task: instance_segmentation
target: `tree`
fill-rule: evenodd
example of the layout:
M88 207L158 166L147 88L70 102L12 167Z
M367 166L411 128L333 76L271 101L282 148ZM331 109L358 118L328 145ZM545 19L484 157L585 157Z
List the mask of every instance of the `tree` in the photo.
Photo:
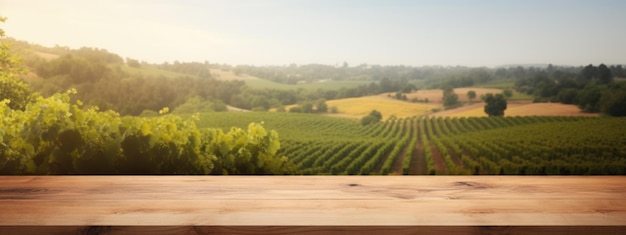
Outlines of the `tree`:
M450 108L459 105L458 96L456 93L454 93L453 89L444 89L443 102L443 103L446 108Z
M611 70L611 74L615 77L622 77L622 78L626 77L626 70L621 66L623 65L616 65L618 66L612 65L609 69Z
M404 95L400 92L396 92L395 97L395 99L401 100L402 99L402 95Z
M376 121L381 121L382 119L382 113L380 113L380 112L376 110L372 110L369 115L372 116L373 116L378 120Z
M585 112L600 112L600 101L602 94L606 89L606 87L602 86L589 84L583 89L578 92L576 98L576 102L577 106Z
M621 117L626 116L626 91L622 89L623 90L611 90L606 92L602 94L600 101L600 108L602 113L612 116L617 116Z
M9 100L8 106L12 109L19 110L23 110L26 106L31 100L31 95L32 93L28 85L21 80L12 76L11 74L7 74L3 72L0 72L0 101L5 100Z
M578 94L578 89L574 88L564 88L566 89L562 89L558 94L557 97L559 101L565 104L574 104L575 102L575 100Z
M365 126L366 125L367 125L380 122L382 119L382 115L379 111L375 110L372 110L369 115L365 116L361 119L361 124Z
M607 115L614 116L619 116L621 117L626 116L626 83L612 83L606 90L601 93L601 97L599 101L599 107L601 112Z
M611 71L606 65L602 64L601 64L597 67L596 72L596 78L597 78L599 83L603 84L607 84L611 82L613 80L613 76Z
M307 101L308 102L303 102L300 107L301 107L302 112L305 113L312 113L313 111L313 105L312 103Z
M389 92L393 91L393 84L391 80L389 78L385 77L386 78L382 78L380 82L380 88L382 92Z
M316 108L317 112L324 113L328 111L328 106L325 99L319 99L316 103Z
M404 93L410 93L414 91L417 91L418 90L416 86L414 84L408 83L402 87L401 92Z
M472 90L471 90L467 92L468 100L469 98L470 102L472 102L474 98L475 100L476 96L476 92Z
M580 77L585 81L591 81L596 73L596 69L592 64L588 64L590 65L585 66L581 72Z
M484 96L484 100L486 103L484 110L490 117L495 116L504 116L504 112L507 108L507 102L503 95L502 94L498 94L494 95L490 93L489 93Z
M368 115L366 116L364 116L361 120L361 124L364 126L371 124L376 123L378 122L376 118L374 116Z
M29 86L22 80L16 77L16 75L25 74L26 70L22 66L21 58L10 53L9 49L10 45L4 42L0 42L0 101L7 99L11 101L8 103L9 108L23 110L32 97L32 93ZM4 31L0 28L0 38L4 38ZM0 22L5 22L6 18L0 16Z

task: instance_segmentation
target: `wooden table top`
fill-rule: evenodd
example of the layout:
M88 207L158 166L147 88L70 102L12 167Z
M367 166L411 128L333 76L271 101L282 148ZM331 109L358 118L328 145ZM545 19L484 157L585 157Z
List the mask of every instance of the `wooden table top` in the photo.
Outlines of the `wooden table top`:
M211 226L626 226L626 177L618 176L0 176L0 226L73 226L96 225L133 226L175 226L188 225Z

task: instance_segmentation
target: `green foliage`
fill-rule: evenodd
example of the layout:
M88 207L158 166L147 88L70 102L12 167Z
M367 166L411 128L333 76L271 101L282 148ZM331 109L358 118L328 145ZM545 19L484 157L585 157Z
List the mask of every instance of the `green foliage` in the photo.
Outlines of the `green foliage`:
M402 87L401 90L402 93L410 93L414 91L417 91L418 89L414 84L408 83Z
M579 108L586 112L600 112L600 102L602 94L606 87L594 85L589 84L583 89L579 91L576 98L577 104Z
M372 110L368 115L363 117L361 120L361 125L365 126L368 125L380 122L382 119L382 115L379 111L375 110Z
M376 110L372 110L369 115L370 116L372 116L376 118L378 120L376 121L381 121L382 119L382 113L380 113L380 112Z
M307 113L312 113L313 111L313 103L306 101L308 102L303 102L301 105L302 112Z
M28 85L20 79L15 76L23 74L27 71L22 67L22 62L20 58L10 52L9 43L3 42L0 41L0 101L4 100L8 100L8 106L12 109L18 109L23 110L28 102L32 99L32 93ZM0 38L4 37L4 31L0 29ZM7 18L0 17L0 22L4 22Z
M31 101L33 96L29 86L20 79L17 78L10 74L0 71L0 100L5 100L9 101L8 106L12 109L22 110L26 107L27 103Z
M379 121L376 117L371 115L366 115L368 116L364 116L361 120L361 125L365 126L368 125L373 124L379 122Z
M470 89L467 93L467 95L470 101L471 101L476 98L477 95L475 91L471 90Z
M495 116L503 116L504 112L507 108L507 102L503 95L502 94L498 94L494 95L490 93L489 93L485 95L484 100L486 104L484 108L485 113L487 113L490 117Z
M274 157L280 147L277 131L267 131L260 125L252 122L248 127L247 132L238 128L232 128L228 133L224 133L221 129L214 129L205 133L205 138L211 140L206 142L205 151L211 153L217 160L215 164L214 174L289 174L294 172L295 168L290 163L286 157Z
M406 95L401 92L396 92L394 97L395 99L400 100L407 101L408 99Z
M608 84L613 81L613 75L611 71L606 65L602 64L600 64L597 68L596 73L595 75L598 82L599 83L604 84Z
M578 89L572 88L567 88L560 91L557 96L558 100L565 104L573 104L576 102L576 98L578 95Z
M455 107L459 105L458 96L456 93L454 93L453 89L442 89L444 90L443 97L443 103L444 107L448 108Z
M184 120L177 116L167 115L153 118L123 117L112 111L100 112L95 108L84 110L79 107L80 103L70 105L70 96L75 90L45 98L39 97L36 101L27 105L24 111L9 109L6 101L0 102L0 111L3 117L0 121L0 174L212 174L281 174L293 172L293 167L285 157L275 157L280 144L276 132L265 130L260 124L250 124L247 131L235 127L226 133L219 129L198 129L194 121Z
M324 113L328 112L328 106L325 99L320 99L315 102L307 101L301 102L299 106L290 107L289 112L296 113Z
M602 93L600 100L599 99L600 111L603 113L611 116L622 117L626 116L626 84L621 84L610 87Z
M281 148L276 155L287 156L298 167L297 174L482 174L527 174L531 175L550 174L626 174L626 140L622 130L626 127L623 118L555 117L442 118L419 118L393 119L361 127L355 120L333 118L317 115L285 113L214 113L201 114L198 126L222 127L228 130L231 126L246 127L247 123L264 121L264 125L281 133Z
M328 112L328 106L325 99L320 99L315 103L316 111L320 113L324 113Z
M156 111L163 107L176 107L183 104L188 98L199 97L203 100L209 100L218 105L214 109L218 110L223 107L215 100L222 100L222 104L231 102L232 97L240 93L245 83L241 81L219 81L211 78L207 64L191 63L176 63L162 66L148 65L135 66L140 62L132 59L127 59L128 66L124 64L124 60L119 56L102 49L88 48L72 49L59 47L53 48L48 48L19 41L6 39L12 43L17 45L21 48L15 51L26 57L26 64L38 77L29 76L28 82L32 90L45 96L49 96L73 88L81 91L72 98L81 100L88 106L97 106L104 110L112 109L124 115L138 115L145 110L151 110ZM8 71L8 67L15 69L10 74L17 74L23 70L18 69L14 62L19 62L19 58L9 54L8 45L3 38L0 56L3 71ZM21 86L16 86L16 81L4 82L4 86L18 87L14 89L5 88L5 90L22 91ZM44 60L34 52L50 55L49 60ZM19 105L18 99L14 98L10 105ZM7 76L2 78L7 81Z
M624 76L624 70L621 65L615 66L608 66L601 64L597 67L590 64L584 67L569 71L562 68L549 67L546 71L542 71L534 76L522 79L516 80L516 90L535 95L535 101L542 102L561 102L567 104L576 104L582 111L595 113L600 112L607 115L621 115L620 108L621 93L626 92L626 86L617 85L618 83L614 81L613 76Z
M611 92L605 95L603 95L601 103L602 103L601 108L601 112L608 115L618 117L622 117L626 116L626 94L622 91L617 92Z
M536 95L543 101L559 101L557 96L562 89L570 88L581 89L588 81L597 84L610 84L612 79L609 75L624 76L624 70L620 65L579 67L515 67L494 69L458 67L429 67L362 65L347 67L339 67L328 65L301 65L279 66L234 66L204 62L179 62L156 64L141 63L130 58L124 59L103 49L83 48L76 50L63 47L48 48L10 39L5 39L19 46L19 51L25 59L27 66L42 78L27 79L33 90L47 96L73 88L80 91L77 97L88 105L96 105L104 110L112 109L124 115L137 115L146 110L157 110L162 107L176 107L184 103L190 97L198 96L206 100L221 100L226 104L245 109L267 110L277 107L322 99L328 100L378 94L385 91L396 92L409 92L418 87L458 87L485 84L508 88L514 80L517 89L525 93ZM218 76L210 73L216 69L254 75L264 79L258 79L241 76L246 81L217 81ZM454 108L454 97L450 95L447 104ZM513 99L529 99L514 92ZM586 69L590 71L588 80L580 71ZM406 100L401 93L397 98Z

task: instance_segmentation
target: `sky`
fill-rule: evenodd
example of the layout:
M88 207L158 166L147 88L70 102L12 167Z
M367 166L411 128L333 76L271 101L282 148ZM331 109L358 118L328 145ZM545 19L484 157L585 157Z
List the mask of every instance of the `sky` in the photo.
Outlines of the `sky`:
M255 65L324 64L337 66L346 62L351 66L366 64L424 66L494 66L516 64L554 64L559 65L626 64L626 0L605 0L583 1L578 0L460 1L432 0L428 1L360 0L109 0L0 0L0 15L9 19L1 25L7 36L46 46L91 47L104 49L122 56L153 63L184 61Z

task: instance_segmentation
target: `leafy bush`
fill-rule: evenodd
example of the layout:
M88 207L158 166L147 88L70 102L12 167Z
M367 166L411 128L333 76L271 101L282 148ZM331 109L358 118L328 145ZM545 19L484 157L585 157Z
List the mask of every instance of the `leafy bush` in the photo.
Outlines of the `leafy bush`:
M0 121L0 174L284 174L293 172L293 165L284 157L275 157L280 144L276 131L266 131L260 124L251 123L247 131L239 128L233 128L226 133L219 129L197 129L194 120L185 120L175 115L164 115L152 118L132 117L122 117L114 111L99 112L97 108L81 109L81 103L70 104L70 95L77 92L72 90L62 94L56 94L48 98L39 97L36 101L27 105L24 110L13 110L8 105L8 100L0 102L0 113L3 117Z

